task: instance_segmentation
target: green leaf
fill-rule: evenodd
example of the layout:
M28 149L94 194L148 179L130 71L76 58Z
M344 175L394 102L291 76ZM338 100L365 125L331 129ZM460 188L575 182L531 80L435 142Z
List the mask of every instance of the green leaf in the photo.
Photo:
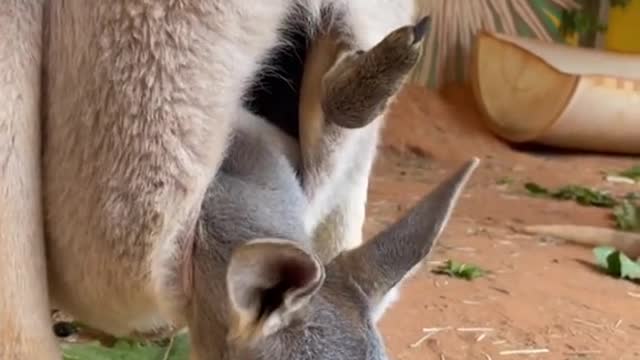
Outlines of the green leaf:
M470 280L481 277L487 274L487 271L482 269L477 266L455 261L453 260L448 260L444 265L434 271L435 273L448 275L452 277Z
M614 208L613 213L614 217L616 221L617 228L625 231L640 232L640 207L632 202L627 200L623 200L622 202Z
M120 340L112 347L107 347L103 346L98 343L72 344L63 344L63 360L165 360L189 360L189 339L187 334L179 334L174 337L173 341L165 346L161 346L153 343L147 343L143 344L125 340Z
M636 181L640 180L640 165L636 165L624 171L618 173L618 176L620 176L628 178Z
M605 28L604 24L600 24L595 13L579 9L564 9L561 14L561 18L559 30L563 36L572 35L576 33L581 34L589 34L601 31Z
M616 277L634 280L640 280L640 263L634 261L621 252L611 247L603 246L605 247L598 247L593 250L598 265L606 269L609 274Z
M640 263L637 262L630 259L629 257L622 253L619 253L620 262L621 266L621 273L620 277L629 279L636 280L640 279Z
M608 258L609 256L617 251L615 248L607 246L603 246L599 247L596 247L593 251L597 264L602 267L606 269L608 269Z
M535 183L529 182L524 184L524 186L528 192L532 195L539 196L549 196L550 194L549 190Z
M604 192L577 185L567 185L554 190L550 190L535 183L529 182L524 185L527 191L533 196L547 197L560 200L572 200L582 205L587 206L612 208L619 203L616 199Z

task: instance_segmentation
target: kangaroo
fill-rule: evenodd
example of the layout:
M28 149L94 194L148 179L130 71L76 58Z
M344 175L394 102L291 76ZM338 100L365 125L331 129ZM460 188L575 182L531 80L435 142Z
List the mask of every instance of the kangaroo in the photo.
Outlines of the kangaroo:
M310 202L303 188L297 180L295 170L282 153L272 149L256 135L240 132L234 136L215 182L208 189L194 235L193 251L190 260L192 297L188 322L195 358L228 359L387 359L385 351L375 325L395 294L395 289L430 251L445 225L465 184L478 163L477 158L469 161L420 202L400 220L370 241L354 249L343 251L326 264L313 251L312 237L306 230L302 215Z
M41 172L41 119L40 114L43 14L43 1L8 0L4 2L0 11L0 91L0 195L0 252L4 259L0 264L0 359L55 359L58 352L56 341L51 334L46 276L45 246L43 230L43 214Z
M298 157L287 137L265 119L242 108L234 122L233 136L221 166L206 193L190 246L183 261L172 268L175 274L184 274L182 278L173 276L174 287L186 286L190 291L187 320L192 337L194 351L198 358L256 358L257 349L251 349L251 343L288 327L294 317L306 327L304 314L314 312L315 308L307 308L308 299L300 298L293 304L281 303L288 296L303 291L305 296L312 297L325 280L324 266L327 262L314 250L322 244L314 244L305 216L314 199L308 191L314 189L300 180L299 171L303 179L329 170L311 161L322 157L308 159L303 156L314 152L302 152L303 159L295 162ZM405 26L391 33L371 50L357 54L363 61L356 62L352 59L353 68L359 67L343 94L335 99L352 96L364 103L362 115L353 114L349 125L330 123L333 139L325 142L321 152L336 151L332 146L343 146L338 136L347 138L350 134L346 130L366 127L372 120L367 112L369 106L379 106L397 91L397 85L414 63L418 41L425 33L427 22L426 17L414 26ZM361 305L348 299L332 298L325 300L338 311L347 313ZM270 350L272 344L258 352L285 359L293 355L275 355ZM316 320L326 322L326 326L339 326L332 317L321 317ZM379 85L388 90L380 95L366 85ZM377 341L376 332L366 334L368 344ZM374 78L389 76L384 67L396 72L383 82ZM157 331L152 336L166 336L172 329ZM442 204L444 211L455 203L455 199L445 199L452 203ZM211 299L229 299L230 303L217 302L212 305ZM375 95L374 104L366 104L366 98ZM380 315L372 310L368 316L377 319ZM389 66L383 61L393 61L394 66ZM279 315L263 312L285 312ZM256 305L261 309L244 308ZM331 100L325 106L335 106ZM150 334L135 334L146 338ZM376 348L379 357L384 353ZM349 352L365 350L356 348ZM300 120L310 122L304 116ZM363 324L353 323L356 328ZM331 345L324 342L318 346Z
M197 290L175 284L196 284L197 271L190 272L185 259L198 250L195 239L206 191L222 163L233 127L252 79L279 42L278 28L302 7L302 23L309 28L324 28L343 49L330 74L349 80L348 62L378 64L369 52L389 32L412 21L412 5L384 0L361 2L279 0L265 4L218 0L166 1L118 0L105 4L52 0L27 4L16 1L8 3L0 19L12 39L3 38L0 45L10 56L0 61L9 81L1 87L10 112L1 115L1 124L10 131L0 135L8 146L0 155L7 155L0 185L12 202L0 215L3 226L2 249L15 256L3 266L0 275L5 292L2 298L2 358L58 358L54 340L40 328L46 323L48 296L58 306L91 325L115 335L149 331L169 324L177 326L188 323ZM353 128L353 113L368 114L363 123L378 124L387 100L374 91L373 109L348 109L331 100L331 86L321 92L322 118L345 110L346 118L322 123L323 132L306 138L325 139L336 132L327 123ZM414 56L396 64L400 70L388 69L382 73L391 75L391 89L399 85ZM358 162L362 170L350 178L367 179L378 133L374 134L365 153L371 160ZM42 176L39 171L39 103L44 117ZM38 231L42 209L45 215L47 270L44 269L44 235ZM338 152L314 162L345 169L335 162ZM316 189L308 175L303 181L307 196L318 193ZM306 216L305 229L309 232L323 216ZM420 34L407 28L399 38L411 42ZM307 169L328 169L305 160ZM27 298L36 310L23 307ZM39 70L42 58L44 76L41 80ZM344 141L357 149L357 141ZM319 174L319 184L329 177ZM326 214L332 206L321 206ZM44 209L39 200L42 190Z

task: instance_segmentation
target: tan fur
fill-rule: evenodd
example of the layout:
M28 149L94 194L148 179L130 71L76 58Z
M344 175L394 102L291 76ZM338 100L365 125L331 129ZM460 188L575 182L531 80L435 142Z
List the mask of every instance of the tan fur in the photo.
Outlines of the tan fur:
M46 285L44 243L43 239L40 170L40 82L42 18L42 1L7 0L0 7L0 209L0 289L0 359L6 360L23 359L44 359L59 356L54 340L50 333L49 304Z
M175 260L179 242L193 226L205 190L221 161L230 129L230 121L238 107L245 84L257 66L257 62L275 41L277 22L286 8L278 4L262 5L236 1L132 1L120 0L101 3L52 1L49 61L49 106L45 155L45 181L50 261L50 284L53 298L65 309L93 326L122 336L133 330L143 331L164 325L160 313L175 315L174 321L183 322L163 281ZM68 252L87 255L69 257Z

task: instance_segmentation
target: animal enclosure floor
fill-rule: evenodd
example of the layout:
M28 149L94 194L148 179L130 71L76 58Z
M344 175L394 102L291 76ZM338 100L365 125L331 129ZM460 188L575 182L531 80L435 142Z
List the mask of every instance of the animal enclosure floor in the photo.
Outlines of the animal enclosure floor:
M540 359L640 359L640 285L609 277L596 267L591 249L542 238L520 234L516 228L525 224L569 224L613 226L609 210L581 206L574 203L529 197L524 191L523 183L530 180L551 187L569 184L576 184L619 192L640 191L640 186L605 182L603 172L624 170L635 163L632 158L563 153L555 151L514 150L482 130L470 93L460 88L445 90L443 97L424 89L410 88L398 99L385 131L385 145L379 156L371 182L365 233L368 238L392 222L462 162L473 156L479 156L483 162L473 176L436 248L424 265L403 287L402 295L386 314L381 323L390 354L395 360ZM438 263L450 259L471 263L491 272L488 276L468 281L431 273Z

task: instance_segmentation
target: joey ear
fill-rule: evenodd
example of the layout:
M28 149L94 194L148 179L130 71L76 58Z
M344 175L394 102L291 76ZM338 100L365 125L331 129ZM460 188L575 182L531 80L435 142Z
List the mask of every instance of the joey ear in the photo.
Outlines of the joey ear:
M439 236L446 225L463 189L479 163L479 159L473 158L451 175L429 194L421 200L405 215L398 221L358 248L342 253L329 266L331 272L335 271L348 276L354 281L370 300L375 312L374 318L381 314L380 308L384 308L388 295L393 295L393 290L430 252Z
M324 268L317 258L291 241L276 239L260 239L251 241L235 250L231 258L227 271L226 279L231 309L235 316L235 322L232 326L231 337L248 340L261 336L267 336L286 326L296 312L307 304L311 298L322 285L325 278Z

